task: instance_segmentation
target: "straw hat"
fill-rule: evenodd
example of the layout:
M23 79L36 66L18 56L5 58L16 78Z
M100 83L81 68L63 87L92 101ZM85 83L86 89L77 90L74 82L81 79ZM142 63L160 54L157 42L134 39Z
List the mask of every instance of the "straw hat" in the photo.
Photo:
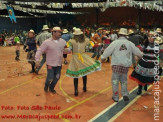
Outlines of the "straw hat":
M120 28L120 31L117 33L121 35L126 35L127 37L128 33L126 28Z
M109 31L107 29L106 34L109 34L111 32Z
M79 29L81 28L76 28L74 32L72 33L75 35L80 35L84 33Z
M77 27L73 27L73 30L77 29L75 28Z
M156 35L156 32L152 31L151 32L150 30L149 35Z
M27 33L35 33L33 29L29 29L31 30Z
M157 28L156 31L158 33L162 33L161 28Z
M54 27L52 31L58 31L62 32L61 28L59 27Z
M161 37L156 37L155 42L158 44L163 43L163 39L162 41Z
M48 30L48 28L49 30L48 25L43 25L42 31L43 30Z
M103 29L104 28L99 28L97 29L98 31Z
M142 29L139 31L144 32L145 31L144 28L140 28Z
M64 28L63 33L68 33L68 31L69 30L65 29Z
M129 35L134 33L135 32L131 29L129 29L128 33Z
M17 44L20 44L20 41L17 41Z

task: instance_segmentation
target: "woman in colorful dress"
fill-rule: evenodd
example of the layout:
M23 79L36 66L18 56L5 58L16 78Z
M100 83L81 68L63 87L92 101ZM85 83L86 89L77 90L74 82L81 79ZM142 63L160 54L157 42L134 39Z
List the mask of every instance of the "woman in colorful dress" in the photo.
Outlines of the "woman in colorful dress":
M78 96L78 78L82 77L83 79L83 91L86 92L87 90L86 83L87 85L87 74L89 74L96 71L101 69L101 63L98 61L97 60L95 61L89 56L85 53L85 49L87 45L90 45L90 43L89 39L84 38L83 32L78 28L77 28L73 34L75 34L74 35L73 39L70 39L69 43L72 50L72 57L70 63L66 72L66 76L73 78L74 78L74 87L75 91L74 95L77 96Z
M135 69L132 73L130 77L130 79L131 79L137 82L138 84L138 90L137 94L140 95L142 92L142 88L144 85L144 90L147 91L147 86L148 84L152 84L152 83L157 80L153 77L160 74L156 74L154 67L157 65L158 60L156 56L155 57L156 50L154 49L159 49L159 45L154 42L155 38L155 32L151 31L150 30L148 37L148 38L145 42L142 48L143 48L143 54L144 52L142 59L140 59Z
M26 51L27 53L28 51L27 57L28 63L30 63L32 67L32 71L31 69L30 73L34 73L35 71L35 55L37 50L36 43L35 35L34 30L31 29L28 33L28 35L24 48Z

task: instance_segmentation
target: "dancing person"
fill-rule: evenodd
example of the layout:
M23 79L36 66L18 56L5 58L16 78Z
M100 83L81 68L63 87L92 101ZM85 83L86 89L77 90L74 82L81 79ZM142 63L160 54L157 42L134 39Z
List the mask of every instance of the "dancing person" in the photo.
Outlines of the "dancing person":
M127 30L128 29L122 28L121 28L119 32L119 38L111 43L105 50L101 57L102 60L110 56L112 56L111 60L112 70L112 88L113 92L112 99L115 101L113 102L118 102L119 100L119 80L121 84L121 93L123 97L124 101L129 101L129 95L127 87L127 76L128 70L130 66L132 63L132 56L133 54L139 57L142 57L142 54L140 50L131 42L127 40L126 36L128 35Z
M83 79L83 91L86 92L87 90L87 74L89 74L96 71L101 69L101 63L98 61L97 60L95 61L89 56L85 53L85 50L86 46L90 44L90 43L89 39L84 38L83 32L78 28L76 29L75 30L73 34L74 34L73 40L72 38L69 42L72 49L72 57L70 63L66 72L66 76L73 78L74 78L74 91L75 91L74 95L77 96L78 96L78 78L82 77Z

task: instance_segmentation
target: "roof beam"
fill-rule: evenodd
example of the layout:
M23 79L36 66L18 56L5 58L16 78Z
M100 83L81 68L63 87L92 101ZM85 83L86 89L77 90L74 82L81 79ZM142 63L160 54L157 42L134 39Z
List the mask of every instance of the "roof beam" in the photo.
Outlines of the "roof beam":
M14 3L15 1L24 2L43 2L47 3L51 2L56 3L86 3L99 2L105 2L108 0L31 0L33 1L29 0L3 0L1 1L6 1L10 3Z

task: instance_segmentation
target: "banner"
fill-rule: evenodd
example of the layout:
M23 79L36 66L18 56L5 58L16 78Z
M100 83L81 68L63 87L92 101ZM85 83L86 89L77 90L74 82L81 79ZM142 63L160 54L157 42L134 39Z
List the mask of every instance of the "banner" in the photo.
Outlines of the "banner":
M10 18L13 24L14 21L16 24L16 19L13 8L9 6L6 6L7 8L8 13Z

